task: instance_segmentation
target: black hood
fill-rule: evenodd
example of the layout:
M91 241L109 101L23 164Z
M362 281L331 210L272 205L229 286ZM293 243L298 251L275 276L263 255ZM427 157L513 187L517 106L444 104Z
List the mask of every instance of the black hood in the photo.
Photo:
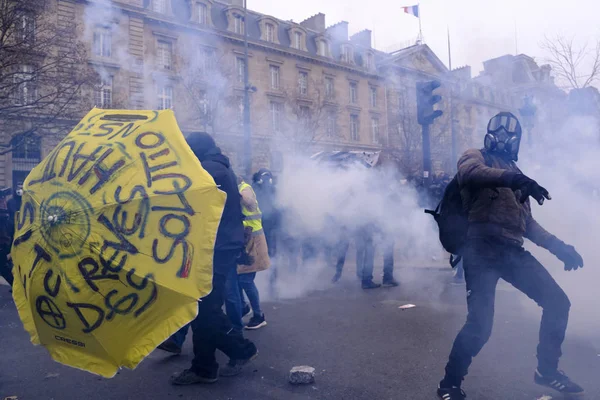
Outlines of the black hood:
M223 155L219 147L214 147L205 153L200 157L198 157L201 162L206 161L210 161L217 162L224 165L226 168L230 168L231 166L230 160L227 156Z

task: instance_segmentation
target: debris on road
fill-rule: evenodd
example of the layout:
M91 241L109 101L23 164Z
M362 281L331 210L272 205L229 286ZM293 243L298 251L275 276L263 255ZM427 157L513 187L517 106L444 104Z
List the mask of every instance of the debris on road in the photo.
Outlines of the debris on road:
M552 397L550 396L545 395L543 396L538 399L535 400L552 400Z
M44 379L48 379L55 378L59 377L61 375L58 373L48 373L44 378Z
M414 308L417 306L413 304L406 304L401 306L398 308L404 310Z
M292 384L310 384L315 382L315 368L308 366L296 366L291 369L289 377L289 382Z

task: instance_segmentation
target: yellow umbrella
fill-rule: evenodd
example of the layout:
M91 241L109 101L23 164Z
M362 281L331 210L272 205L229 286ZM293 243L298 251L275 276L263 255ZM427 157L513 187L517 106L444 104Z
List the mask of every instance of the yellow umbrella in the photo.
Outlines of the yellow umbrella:
M142 111L93 109L26 179L22 204L11 254L14 261L14 299L25 328L30 333L32 343L44 345L56 361L108 377L113 377L121 366L133 368L160 343L194 318L197 313L197 299L208 294L212 288L212 258L216 233L226 197L190 150L177 124L172 111Z

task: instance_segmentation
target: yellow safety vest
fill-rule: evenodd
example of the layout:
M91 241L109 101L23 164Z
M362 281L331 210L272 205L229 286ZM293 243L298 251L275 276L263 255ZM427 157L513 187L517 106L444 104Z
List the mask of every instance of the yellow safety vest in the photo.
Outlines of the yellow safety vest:
M253 212L246 208L242 202L242 212L244 216L244 220L243 223L244 227L248 227L252 228L252 235L258 235L263 232L262 221L262 214L259 207L257 202L257 210ZM256 198L255 194L251 186L245 182L243 182L237 186L240 193L247 188L251 188L250 189Z

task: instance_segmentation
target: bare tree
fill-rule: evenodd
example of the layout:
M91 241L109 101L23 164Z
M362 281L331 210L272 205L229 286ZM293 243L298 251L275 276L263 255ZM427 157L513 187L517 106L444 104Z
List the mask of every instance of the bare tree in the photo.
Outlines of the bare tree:
M30 136L41 131L47 132L55 128L70 126L89 105L81 101L81 89L97 81L97 75L88 67L86 49L77 38L77 28L72 21L57 23L55 3L49 0L0 0L0 123L4 132L8 134L0 145L0 154L8 153L15 147L25 143Z
M280 142L281 146L296 153L308 153L314 151L316 144L337 142L342 136L338 127L338 107L333 98L327 96L324 79L317 79L307 78L305 82L299 82L297 88L287 88L283 90L282 99L280 104L282 117L279 131L276 135L275 140Z
M559 35L552 37L546 36L540 45L548 54L546 61L552 68L555 75L559 80L559 84L567 89L577 89L586 88L596 81L600 72L600 40L596 40L592 49L587 42L579 46L574 44L575 38L573 37L569 38Z
M422 146L422 138L420 128L418 124L415 105L416 101L408 94L414 92L407 87L396 92L397 103L396 112L392 114L392 127L394 127L391 133L396 135L397 139L392 141L392 144L396 145L399 149L401 167L404 173L410 176L418 175L421 169L420 165L422 158L421 152Z
M211 134L220 133L229 133L242 126L243 92L236 95L234 88L235 79L234 68L228 60L225 52L217 54L216 50L208 47L193 53L188 59L184 60L185 65L182 83L187 95L186 100L191 112L193 122Z

